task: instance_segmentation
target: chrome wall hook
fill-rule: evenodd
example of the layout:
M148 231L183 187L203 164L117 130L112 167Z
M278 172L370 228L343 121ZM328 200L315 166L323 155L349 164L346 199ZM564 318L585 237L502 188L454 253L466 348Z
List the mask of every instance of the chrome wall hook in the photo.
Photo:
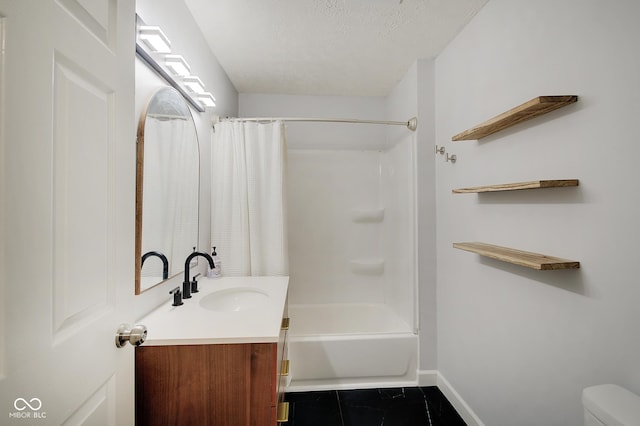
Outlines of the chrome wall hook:
M446 161L448 162L455 163L457 159L457 156L455 154L451 155L450 156L447 152L446 157Z
M445 154L445 148L444 146L438 147L438 145L436 145L435 148L435 153L443 155Z

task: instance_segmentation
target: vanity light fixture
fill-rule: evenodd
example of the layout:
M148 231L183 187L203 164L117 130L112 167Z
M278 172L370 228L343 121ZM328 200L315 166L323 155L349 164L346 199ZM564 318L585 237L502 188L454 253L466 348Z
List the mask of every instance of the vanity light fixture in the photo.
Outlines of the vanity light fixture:
M183 79L183 84L192 92L199 94L205 93L206 92L204 83L196 76L188 76Z
M204 112L206 107L216 107L215 99L211 93L207 91L203 82L197 76L191 76L191 69L183 56L171 52L171 43L162 30L156 26L148 26L136 13L136 26L137 30L136 51L137 56L162 77L174 88L199 112Z
M144 26L140 26L138 30L140 39L149 47L152 51L160 53L171 53L171 43L167 37L159 27L155 26Z
M203 92L205 93L200 93L196 94L196 98L206 107L215 107L216 105L216 100L214 96L209 92Z
M180 55L170 54L172 55L166 55L164 58L166 66L177 76L185 77L189 76L190 72L190 67L184 58Z

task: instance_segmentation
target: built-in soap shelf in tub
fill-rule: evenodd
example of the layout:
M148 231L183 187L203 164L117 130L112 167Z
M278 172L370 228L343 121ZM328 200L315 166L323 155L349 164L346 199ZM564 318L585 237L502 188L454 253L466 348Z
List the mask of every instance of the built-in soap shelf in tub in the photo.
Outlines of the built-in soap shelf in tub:
M363 275L378 276L384 274L384 259L376 258L358 258L349 260L349 268L352 273L358 275ZM379 224L383 223L385 210L383 207L368 208L364 207L354 208L351 211L351 218L354 223L369 224Z
M358 275L382 275L384 272L384 259L354 259L349 261L349 264L351 272Z
M354 208L351 212L351 218L354 223L379 223L383 222L384 218L384 208Z

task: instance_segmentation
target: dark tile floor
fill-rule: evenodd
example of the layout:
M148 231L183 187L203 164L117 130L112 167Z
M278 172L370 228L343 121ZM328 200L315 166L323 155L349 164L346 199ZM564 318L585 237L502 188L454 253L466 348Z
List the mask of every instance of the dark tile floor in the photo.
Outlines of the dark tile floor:
M467 425L436 386L418 387L307 392L286 394L285 400L289 402L289 419L288 426L416 426L424 425L439 426L462 426Z

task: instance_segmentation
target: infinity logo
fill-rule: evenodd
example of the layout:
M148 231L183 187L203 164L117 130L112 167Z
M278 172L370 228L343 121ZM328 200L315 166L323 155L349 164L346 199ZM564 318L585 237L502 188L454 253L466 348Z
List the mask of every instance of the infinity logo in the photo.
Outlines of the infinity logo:
M42 401L38 398L33 398L29 401L23 398L17 398L14 402L14 406L16 410L21 411L25 410L27 407L34 411L39 411L42 406Z

